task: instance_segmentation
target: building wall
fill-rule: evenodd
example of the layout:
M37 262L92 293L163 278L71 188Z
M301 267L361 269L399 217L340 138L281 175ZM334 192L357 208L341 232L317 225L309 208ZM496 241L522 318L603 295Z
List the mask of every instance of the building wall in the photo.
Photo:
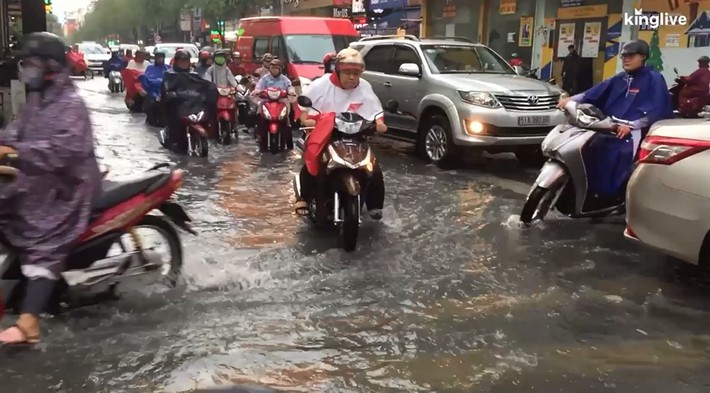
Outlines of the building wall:
M423 7L423 23L425 27L424 31L426 36L460 36L468 38L478 42L482 38L479 31L480 25L480 13L481 5L484 0L454 0L449 4L445 1L428 0Z

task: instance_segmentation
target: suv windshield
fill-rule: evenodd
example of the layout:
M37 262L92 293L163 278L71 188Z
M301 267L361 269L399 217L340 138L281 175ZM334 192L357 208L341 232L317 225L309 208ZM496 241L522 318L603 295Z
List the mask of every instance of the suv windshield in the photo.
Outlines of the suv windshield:
M327 53L332 52L336 53L343 49L347 48L350 43L356 40L355 36L337 35L285 35L285 41L289 62L296 64L322 64L323 58Z
M507 62L490 49L486 47L480 46L444 45L422 45L422 49L425 58L433 73L437 74L458 73L485 73L508 74L515 74L515 71L509 66Z

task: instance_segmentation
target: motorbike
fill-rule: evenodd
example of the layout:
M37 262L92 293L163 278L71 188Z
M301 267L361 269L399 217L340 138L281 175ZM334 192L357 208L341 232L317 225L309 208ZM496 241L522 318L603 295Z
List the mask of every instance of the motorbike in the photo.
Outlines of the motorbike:
M332 129L332 134L322 154L325 171L319 175L320 189L316 197L306 202L309 206L307 217L316 225L333 226L337 230L339 244L346 251L352 251L356 248L361 220L361 210L366 200L368 186L374 170L376 158L365 137L374 134L374 120L365 119L356 113L344 112L342 113L320 113L315 128L306 138L321 130ZM312 108L312 101L307 96L298 96L298 105L307 108ZM300 179L298 173L294 179L293 184L296 197L300 197ZM327 217L319 217L319 204L324 211L329 212Z
M132 279L160 278L170 286L175 286L181 273L183 262L183 254L180 236L175 227L192 234L198 234L189 226L191 220L183 208L171 198L183 183L184 171L176 169L162 170L171 164L160 164L137 176L120 180L102 180L103 194L94 207L87 230L82 234L66 261L66 270L61 273L60 283L55 288L48 312L56 314L66 305L71 305L82 296L113 293L119 283ZM7 252L0 261L0 307L18 312L27 282L21 272L20 258L11 245L0 238L1 247ZM145 247L137 231L141 228L150 228L158 232L167 240L170 251L170 260L164 263L160 255L150 248ZM155 215L152 211L159 211L163 215Z
M236 99L235 97L238 90L230 86L217 86L218 94L217 104L218 134L219 140L222 144L227 145L231 144L232 135L234 134L235 141L238 141L238 133L236 133L236 121L235 117L236 105Z
M200 157L207 157L209 152L208 135L207 128L208 130L210 121L203 111L198 112L200 113L190 115L181 119L187 135L187 152L189 156ZM160 142L163 147L167 148L171 148L171 144L166 129L162 129L160 132Z
M123 79L119 71L114 71L110 71L108 76L109 82L109 90L113 93L119 93L124 91L124 86Z
M67 57L70 67L71 76L77 76L84 77L85 80L94 79L94 71L89 68L84 56L82 53L74 52L68 52Z
M593 165L589 165L585 155L594 137L598 134L614 135L619 125L631 125L631 122L604 115L598 108L588 104L579 104L570 100L564 108L568 119L568 124L557 125L546 137L541 145L544 156L549 159L542 167L536 180L528 194L520 216L521 223L529 224L536 219L543 220L551 208L555 208L561 213L573 218L604 217L622 209L625 202L625 185L633 165L633 147L630 146L629 173L614 180L612 195L600 195L594 191L590 191L594 182L601 179L603 175L595 176L592 171ZM629 143L633 146L632 140L625 140Z
M707 102L702 102L702 99L694 98L681 103L681 91L686 85L685 81L680 76L676 66L673 70L676 76L675 83L668 90L670 95L671 103L674 113L677 117L688 118L698 118L703 117L704 109Z
M121 75L124 81L125 91L125 103L130 112L135 113L143 112L143 104L146 93L141 83L140 78L143 72L137 70L125 68L121 70Z
M293 141L291 133L289 114L289 105L284 100L288 95L288 91L273 87L260 92L259 96L262 100L258 110L260 119L259 122L259 129L260 147L262 151L270 150L274 154L285 149L286 147L293 148Z
M248 87L250 83L248 79L238 75L236 78L238 85L236 95L236 100L238 119L238 124L246 127L244 132L248 132L248 128L254 127L255 122L254 117L254 111L250 108L252 107L251 102L249 99L250 88Z
M138 77L142 87L142 88L146 93L143 99L143 111L146 115L146 123L155 127L164 127L161 106L162 78L150 78L143 74Z

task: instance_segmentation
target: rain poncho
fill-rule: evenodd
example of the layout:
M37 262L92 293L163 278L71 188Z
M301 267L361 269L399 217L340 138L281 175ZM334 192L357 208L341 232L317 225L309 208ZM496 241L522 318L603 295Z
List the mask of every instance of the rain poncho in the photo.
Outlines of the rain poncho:
M104 63L103 72L104 70L104 75L107 79L109 74L112 71L119 71L125 67L126 63L117 55L113 55L108 61Z
M63 262L71 250L74 243L87 228L92 210L92 204L101 194L101 175L94 152L94 138L88 110L67 74L62 73L55 77L53 85L40 95L36 93L29 94L27 103L22 109L17 120L0 132L0 145L12 147L18 151L20 172L13 187L0 193L0 234L13 246L19 249L23 258L22 272L27 277L57 279L63 268Z
M147 93L150 96L154 98L160 95L164 74L168 71L169 67L165 64L161 65L150 64L147 68L144 74L139 77L143 88Z
M204 79L209 81L213 83L218 86L228 86L237 87L238 85L234 76L230 70L227 65L219 65L213 64L206 72L203 76Z
M574 97L575 101L592 104L602 110L606 115L633 122L632 139L619 140L617 137L600 134L595 135L586 147L585 163L587 169L589 192L605 197L611 197L622 191L632 167L634 158L642 137L641 130L651 126L656 121L672 118L673 113L666 83L662 75L650 67L644 67L632 73L622 72L609 79Z
M196 114L202 111L209 114L210 112L209 108L216 108L217 90L215 85L203 79L194 72L176 72L172 71L165 74L163 85L163 99L166 111L169 134L169 138L183 148L187 145L186 137L180 122L180 120L192 114Z
M207 71L210 67L208 64L202 62L198 62L195 67L195 71L200 77L204 77Z

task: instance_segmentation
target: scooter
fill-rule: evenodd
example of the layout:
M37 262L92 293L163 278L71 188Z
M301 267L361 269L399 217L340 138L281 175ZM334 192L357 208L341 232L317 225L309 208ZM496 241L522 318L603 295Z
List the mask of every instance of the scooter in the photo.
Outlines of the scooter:
M541 146L543 153L548 159L541 169L539 174L528 195L520 216L521 223L529 224L534 220L543 220L551 208L573 218L600 217L607 216L623 208L625 201L625 183L631 171L633 155L633 141L629 138L623 142L631 144L630 150L629 171L618 187L612 187L617 195L609 196L599 196L589 191L589 183L592 178L585 162L585 152L596 133L614 135L619 125L631 125L631 122L607 116L594 106L587 104L579 104L570 100L564 109L568 118L568 124L557 125L546 137Z
M160 168L169 167L169 164L160 164L140 175L122 180L103 180L103 195L96 204L87 229L81 236L66 261L66 270L61 273L60 283L55 290L48 312L55 314L61 311L63 302L71 306L74 301L83 296L113 293L119 283L140 276L141 282L149 275L159 276L170 286L176 285L183 266L183 253L180 237L175 226L191 234L197 234L188 224L191 220L182 207L171 198L183 183L184 172L180 170L161 171ZM6 242L0 241L8 252L0 262L0 300L0 308L17 311L23 297L27 279L22 275L20 258L14 249ZM144 246L136 230L143 227L150 228L158 232L167 240L171 256L167 263L153 250ZM155 210L161 211L162 215L150 214Z
M249 82L248 79L238 75L236 79L238 83L236 95L236 99L238 124L245 127L244 133L249 133L248 128L254 127L255 122L253 114L251 110L251 100L248 99L250 91L248 86Z
M679 107L680 101L680 92L684 84L681 81L678 69L674 66L673 70L676 76L675 81L676 83L669 87L668 91L670 95L671 102L671 106L676 116L680 117Z
M125 96L124 101L130 112L135 113L143 112L144 107L143 104L146 94L139 77L143 75L143 72L133 69L125 68L120 72L125 84Z
M365 119L356 113L346 112L342 113L320 113L315 128L306 138L322 131L332 130L331 137L322 154L324 174L318 176L322 186L317 194L322 198L311 198L308 202L309 208L300 214L307 217L314 223L318 225L332 226L337 230L339 243L345 251L352 251L356 248L361 220L361 210L366 200L367 191L373 172L376 159L367 141L366 136L374 134L374 120ZM307 96L298 96L298 105L307 108L312 108L312 101ZM300 176L296 174L293 181L294 191L298 199L301 195ZM323 211L330 211L327 217L318 217L319 203Z
M259 109L259 127L260 149L264 151L268 150L274 153L285 150L286 147L293 149L293 141L289 116L289 105L283 101L289 96L288 91L273 87L260 92L259 96L262 100Z
M108 75L109 83L109 90L113 93L119 93L125 90L124 86L123 79L119 71L111 70Z
M183 124L187 135L187 152L189 156L200 157L207 157L209 151L208 136L209 120L203 111L198 112L200 113L190 115L182 119ZM160 142L162 146L169 149L173 146L170 140L166 129L162 129L160 132Z
M219 95L217 102L218 135L220 142L225 145L230 145L232 137L234 133L235 142L238 142L238 133L235 132L236 128L235 116L236 106L236 102L235 95L237 91L235 88L228 86L218 86L217 88Z
M70 67L71 76L79 76L84 77L85 80L94 79L95 74L93 70L89 68L84 56L82 53L74 52L68 52L67 57Z
M151 126L158 127L164 127L161 106L162 78L148 78L145 73L139 76L139 80L145 94L143 97L143 111L146 115L146 123Z

